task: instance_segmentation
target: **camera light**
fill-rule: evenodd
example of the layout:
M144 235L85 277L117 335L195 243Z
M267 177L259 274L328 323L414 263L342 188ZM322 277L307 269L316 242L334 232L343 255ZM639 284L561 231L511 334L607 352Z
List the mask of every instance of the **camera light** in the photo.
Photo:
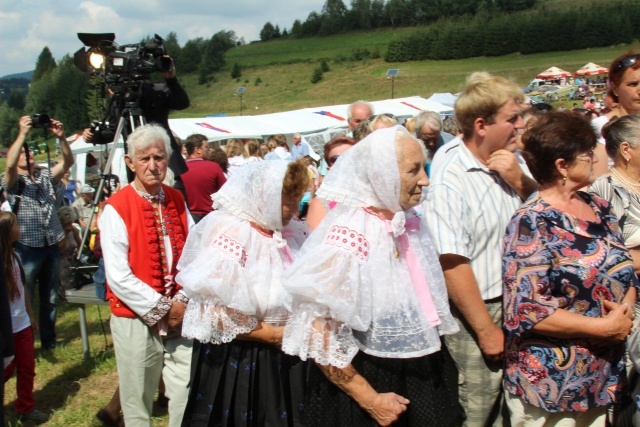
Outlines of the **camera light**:
M91 52L89 55L89 62L94 69L98 69L102 67L104 60L104 56L96 52Z

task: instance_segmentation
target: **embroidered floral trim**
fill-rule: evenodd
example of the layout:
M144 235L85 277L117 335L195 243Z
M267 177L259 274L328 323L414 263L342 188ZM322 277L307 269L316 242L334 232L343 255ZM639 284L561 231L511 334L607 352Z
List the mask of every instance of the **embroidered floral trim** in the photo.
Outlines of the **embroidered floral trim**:
M187 304L188 304L189 300L189 299L183 291L180 291L175 294L172 299L174 301L181 302Z
M212 246L213 247L234 260L244 267L247 260L247 255L244 249L244 246L242 245L236 240L225 234L221 234L213 241Z
M368 240L362 235L344 226L334 225L325 238L324 243L327 244L336 246L349 251L362 260L367 260L368 258L370 248Z
M142 317L144 323L151 327L157 323L171 310L172 300L166 297L162 296L158 302L159 303Z
M161 210L163 217L162 222L158 216L159 213L146 198L141 197L139 203L142 210L144 220L144 224L149 253L149 258L152 275L150 286L158 292L165 292L164 277L168 275L175 276L177 274L176 265L182 253L186 238L175 202L171 198L167 198L165 201L161 202ZM164 244L164 238L162 226L163 221L170 241L173 257L173 266L166 266L166 254ZM172 291L175 292L182 288L177 283ZM160 194L164 197L164 189Z

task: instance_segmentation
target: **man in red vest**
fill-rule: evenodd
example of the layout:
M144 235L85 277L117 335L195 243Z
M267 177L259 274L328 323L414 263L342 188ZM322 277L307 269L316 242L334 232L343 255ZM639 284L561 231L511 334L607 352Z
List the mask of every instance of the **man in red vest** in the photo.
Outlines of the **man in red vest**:
M166 387L165 395L169 400L170 426L179 426L187 400L191 358L192 341L181 337L181 324L188 299L173 279L189 228L193 223L181 193L163 184L171 151L169 136L162 127L152 124L137 128L127 139L128 149L124 160L135 176L133 182L108 199L99 220L107 284L107 297L113 314L110 322L119 377L120 395L125 423L128 427L151 426L151 415L154 393L162 376Z

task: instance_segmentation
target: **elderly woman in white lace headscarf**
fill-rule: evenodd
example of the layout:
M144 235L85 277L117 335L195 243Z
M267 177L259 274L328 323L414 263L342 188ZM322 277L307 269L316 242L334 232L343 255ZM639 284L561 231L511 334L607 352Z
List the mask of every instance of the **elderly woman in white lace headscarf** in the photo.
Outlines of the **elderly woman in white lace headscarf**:
M281 282L282 273L293 261L293 256L306 236L306 230L300 222L292 219L308 183L307 167L300 162L287 163L279 161L251 163L238 170L212 198L216 210L205 217L191 232L186 242L176 278L190 299L185 314L182 331L183 336L196 339L193 354L191 388L182 426L245 425L298 426L302 416L306 367L300 359L286 355L280 350L283 328L289 314L283 305L284 291Z
M458 402L456 367L441 341L441 335L459 331L450 313L446 289L435 249L427 232L412 209L420 201L422 188L429 183L424 171L425 157L423 146L401 126L377 130L341 156L326 177L317 197L337 202L307 240L293 266L284 273L284 285L291 298L292 315L285 328L282 349L288 354L314 359L319 369L310 369L305 410L305 424L311 426L390 425L458 425L465 416Z

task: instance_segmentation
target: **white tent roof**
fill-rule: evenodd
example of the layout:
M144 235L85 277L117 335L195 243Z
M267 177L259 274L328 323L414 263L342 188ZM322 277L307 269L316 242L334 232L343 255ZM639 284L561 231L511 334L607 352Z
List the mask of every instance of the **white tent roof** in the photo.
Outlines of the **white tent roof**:
M277 113L251 116L215 117L179 119L170 119L169 124L172 131L179 137L183 139L194 133L204 134L211 141L221 140L233 138L262 138L278 133L289 135L298 132L304 134L313 134L347 127L347 112L348 104L316 107ZM416 96L407 98L391 99L370 102L374 105L375 114L390 113L400 118L413 117L422 110L429 110L437 112L442 115L453 115L453 108Z
M450 93L434 93L430 98L429 96L428 100L438 103L442 104L451 108L453 108L456 100L457 100L457 96L454 95Z

